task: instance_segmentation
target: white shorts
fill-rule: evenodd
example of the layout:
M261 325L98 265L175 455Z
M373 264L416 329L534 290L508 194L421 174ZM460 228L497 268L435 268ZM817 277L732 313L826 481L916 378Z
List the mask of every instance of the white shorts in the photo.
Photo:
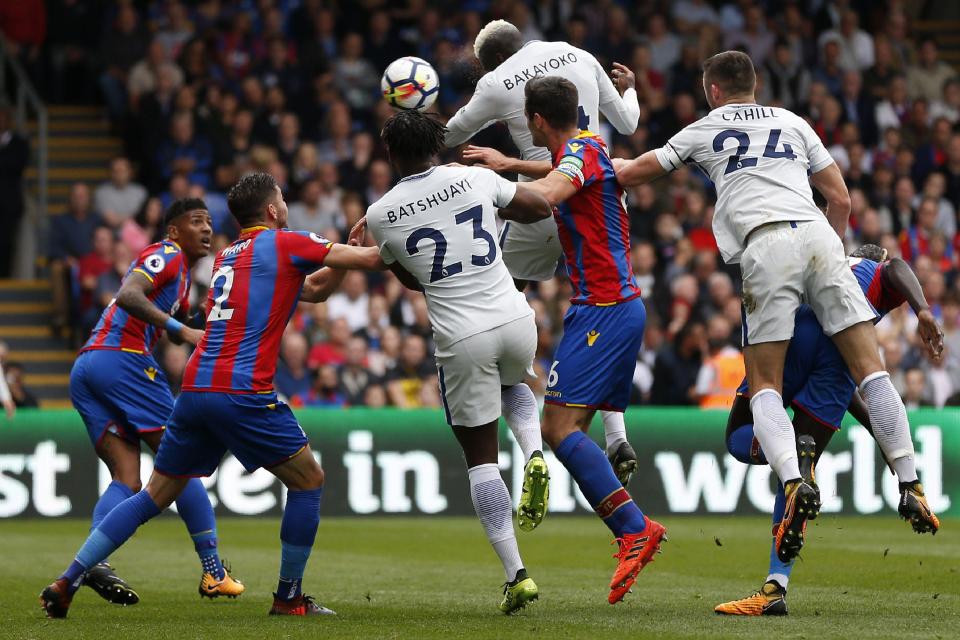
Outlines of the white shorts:
M847 262L842 242L825 219L821 221L774 222L751 233L740 261L743 283L744 345L787 340L793 336L795 311L805 302L813 309L826 335L831 336L859 322L874 320L875 315Z
M515 222L505 221L501 229L499 242L503 260L511 276L519 280L536 281L544 281L552 279L556 273L558 261L562 254L562 247L559 241L556 221L551 217L533 224L522 224Z
M438 367L440 390L448 424L469 427L481 426L496 420L501 416L501 387L514 385L535 376L532 365L537 346L537 330L534 316L530 315L461 340L444 349L436 348L435 359Z

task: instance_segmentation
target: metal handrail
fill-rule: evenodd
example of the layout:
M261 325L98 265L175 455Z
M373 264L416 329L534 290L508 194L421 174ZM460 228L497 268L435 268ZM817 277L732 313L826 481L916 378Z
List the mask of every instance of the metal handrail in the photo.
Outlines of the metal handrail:
M36 157L38 192L39 227L45 230L48 211L48 115L47 108L16 56L10 55L5 37L0 33L0 96L7 96L6 73L8 65L16 80L15 112L16 129L29 138L27 128L28 107L36 114L38 140Z

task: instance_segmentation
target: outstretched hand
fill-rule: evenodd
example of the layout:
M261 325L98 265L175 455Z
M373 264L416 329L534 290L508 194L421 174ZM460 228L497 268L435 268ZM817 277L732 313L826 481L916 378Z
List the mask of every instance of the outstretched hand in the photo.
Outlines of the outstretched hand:
M622 64L614 62L611 77L617 89L621 95L628 89L635 88L636 82L635 74L626 66Z
M933 314L927 308L918 314L918 333L925 349L930 356L934 361L938 361L942 358L944 342L943 332Z
M352 227L348 235L347 244L351 246L363 246L365 240L365 236L367 224L367 218L364 216Z
M486 168L499 172L508 170L508 165L509 159L502 153L492 148L469 145L463 150L463 160L469 164Z

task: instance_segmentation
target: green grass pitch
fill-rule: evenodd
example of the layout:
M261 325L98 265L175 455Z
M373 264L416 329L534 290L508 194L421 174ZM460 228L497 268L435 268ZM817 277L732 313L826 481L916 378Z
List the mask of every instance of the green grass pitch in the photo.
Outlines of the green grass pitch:
M769 539L769 520L759 517L665 517L670 537L657 561L647 567L626 602L613 607L606 603L607 583L615 565L606 529L593 518L548 517L538 531L518 534L528 569L540 587L541 600L512 618L497 612L503 573L474 518L324 518L305 581L306 591L340 613L334 619L268 618L278 563L278 519L223 519L219 525L222 552L249 589L239 600L201 601L196 590L200 569L181 522L168 516L147 525L111 559L121 575L140 591L141 604L127 609L109 605L85 588L79 592L67 620L45 620L36 595L67 564L87 531L86 521L0 521L0 638L123 638L155 640L194 638L225 640L317 637L384 638L637 638L955 638L960 620L960 520L947 520L937 537L918 536L894 517L855 518L825 515L809 526L807 544L787 597L791 615L784 618L723 618L711 612L716 603L745 595L759 586L765 576Z

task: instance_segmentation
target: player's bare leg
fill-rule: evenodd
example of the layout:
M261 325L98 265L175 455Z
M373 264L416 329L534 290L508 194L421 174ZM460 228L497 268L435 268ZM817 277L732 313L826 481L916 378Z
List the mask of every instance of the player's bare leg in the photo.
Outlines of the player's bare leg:
M312 597L303 593L301 589L306 565L312 550L320 520L320 505L325 476L309 445L305 445L300 451L284 462L269 469L288 489L287 498L280 529L281 548L281 560L278 586L269 615L293 615L302 616L335 615L333 611L316 602Z
M905 408L880 359L875 327L871 322L861 322L835 334L832 338L845 361L867 406L872 432L884 456L897 475L901 497L898 510L901 516L908 521L917 533L937 532L940 525L939 520L928 505L916 472L914 448Z
M477 427L452 426L452 430L463 450L467 466L472 500L477 515L486 532L489 541L502 563L506 578L503 590L504 596L499 606L502 613L511 614L538 598L538 588L523 566L512 524L512 507L509 493L498 468L498 423L496 421Z
M806 521L818 516L820 505L819 492L814 484L803 480L799 462L796 437L793 426L784 408L781 394L784 362L789 341L775 341L745 346L744 353L748 382L751 393L750 406L753 414L754 434L762 449L769 464L773 468L783 485L786 498L785 510L776 534L776 549L778 558L785 563L792 561L802 548Z
M610 583L609 604L615 604L622 600L635 582L638 574L653 558L665 536L665 528L643 514L614 473L602 449L585 434L595 413L594 409L546 404L542 425L544 438L562 464L566 467L597 514L611 530L619 547L617 568Z

